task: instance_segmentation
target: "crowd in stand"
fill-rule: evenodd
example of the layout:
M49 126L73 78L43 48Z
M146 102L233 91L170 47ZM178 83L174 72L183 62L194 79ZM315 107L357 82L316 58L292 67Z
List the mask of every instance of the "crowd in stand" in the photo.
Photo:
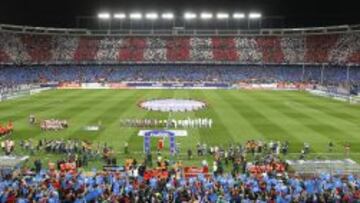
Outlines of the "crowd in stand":
M7 177L2 177L1 192L0 196L2 202L122 202L240 202L335 202L354 202L358 201L360 197L359 186L359 178L352 176L346 176L323 174L319 177L307 178L296 176L292 177L282 176L277 176L270 173L266 175L260 180L253 176L245 174L234 176L228 174L206 177L200 175L196 177L188 179L181 178L152 178L146 181L140 176L133 178L116 173L103 173L99 172L91 176L86 176L81 173L72 173L49 171L41 171L38 173L15 178Z
M6 67L0 68L0 83L4 84L2 89L6 90L8 81L14 88L18 84L55 82L99 82L144 81L165 82L169 81L174 82L224 82L235 83L239 82L258 83L289 82L298 82L317 83L332 84L347 83L347 68L333 67L326 67L322 70L320 66L307 66L304 68L301 66L205 66L183 65L136 66L134 65L126 66L58 66L36 67ZM349 68L349 81L355 84L359 84L360 78L360 69L356 67Z
M9 139L5 139L7 140L1 142L1 148L5 153L5 155L9 155L14 151L15 147L15 142Z
M85 37L63 36L17 34L11 33L0 33L0 63L15 65L17 66L0 67L0 96L20 89L19 84L27 84L35 82L64 81L75 81L88 82L107 81L111 82L126 81L193 81L255 82L263 83L280 81L285 82L296 82L303 81L308 82L343 83L349 79L351 83L360 83L360 72L358 67L350 67L348 75L345 64L350 63L359 64L360 46L360 33L326 35L255 37L126 37ZM195 63L191 65L148 65L96 66L90 64L112 64L122 62L136 63L149 62L155 63L160 62L186 62ZM236 66L224 65L231 62L244 64ZM204 63L215 63L219 65L194 65ZM301 64L297 66L283 66L283 64ZM33 64L43 64L37 67L28 67ZM324 68L320 65L309 65L314 64L328 64ZM47 64L58 64L62 66L52 66ZM268 64L254 66L250 64ZM308 64L303 68L302 63Z
M112 147L109 147L106 143L102 145L99 144L95 145L89 142L85 141L69 139L70 140L43 139L39 140L36 144L31 138L26 140L21 140L19 144L20 148L27 153L31 155L35 155L39 152L43 152L55 154L62 156L62 154L64 158L57 161L56 165L60 170L60 165L64 163L68 163L72 164L77 167L84 167L88 166L88 161L99 161L103 160L105 164L109 164L110 165L114 163L116 164L116 160L114 156Z
M0 33L0 63L17 64L75 64L98 63L137 62L166 62L181 61L205 63L210 62L235 62L248 64L259 63L291 64L300 63L327 63L331 64L360 63L358 56L360 52L360 34L356 33L300 36L296 35L272 36L259 36L227 37L218 36L210 37L99 37L83 37L21 34L7 33Z
M203 144L199 143L196 145L197 155L200 156L210 155L214 157L215 160L223 160L226 166L231 162L233 165L233 171L238 171L237 167L234 166L239 162L235 161L240 159L243 164L243 172L245 172L245 168L247 167L247 163L245 161L246 154L250 154L255 157L255 161L253 165L259 165L268 164L272 162L280 163L280 160L277 158L280 154L287 155L289 146L289 144L287 141L282 143L278 141L274 142L275 141L265 142L261 141L249 140L244 145L240 144L231 144L227 147L214 145L215 146L209 146L203 142ZM264 154L265 156L257 156ZM308 154L309 149L307 149ZM268 157L267 155L272 155Z
M329 174L325 173L315 176L306 176L287 173L287 165L279 159L276 153L278 147L286 145L288 143L271 142L267 143L251 140L242 145L230 145L227 150L236 152L234 158L227 161L224 150L217 147L206 147L206 153L213 155L215 161L211 172L209 172L207 163L203 160L203 168L195 175L186 176L186 171L190 170L180 162L173 163L160 155L157 159L155 167L151 168L144 163L139 163L135 160L127 160L122 171L93 171L89 173L80 172L75 165L70 162L75 157L70 157L68 162L48 163L48 168L44 170L41 160L35 160L33 169L25 167L19 172L12 174L3 174L0 178L0 202L74 202L78 203L89 202L197 202L233 202L237 203L244 202L277 202L281 203L296 202L355 202L360 201L360 178L353 175ZM258 154L252 163L248 162L245 157L246 152ZM54 141L40 140L37 146L41 148L53 143ZM225 167L226 161L233 164L231 172L226 172Z

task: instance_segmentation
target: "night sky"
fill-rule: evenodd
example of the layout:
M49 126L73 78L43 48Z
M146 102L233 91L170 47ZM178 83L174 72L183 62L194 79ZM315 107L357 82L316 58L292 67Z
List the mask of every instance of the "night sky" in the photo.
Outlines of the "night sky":
M345 0L340 1L336 0L303 0L299 1L293 0L151 0L68 0L1 0L0 9L0 23L24 25L59 27L76 27L76 16L96 16L99 11L109 11L113 12L120 11L130 12L135 10L144 12L151 11L171 11L181 16L184 11L192 10L196 12L207 11L211 11L215 13L219 11L231 12L238 11L259 11L265 16L282 16L285 18L283 23L285 27L321 26L328 25L353 24L360 24L360 2Z

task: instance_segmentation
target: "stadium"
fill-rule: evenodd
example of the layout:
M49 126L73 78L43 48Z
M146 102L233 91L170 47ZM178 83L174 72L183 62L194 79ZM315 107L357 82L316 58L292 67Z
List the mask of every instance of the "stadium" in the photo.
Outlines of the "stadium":
M36 25L31 20L13 21L4 19L0 27L0 202L224 202L360 202L360 26L355 23L334 24L278 27L279 20L256 12L220 12L216 9L198 12L184 10L177 12L134 12L122 11L103 11L91 16L76 18L76 26L64 20L64 24L53 22Z

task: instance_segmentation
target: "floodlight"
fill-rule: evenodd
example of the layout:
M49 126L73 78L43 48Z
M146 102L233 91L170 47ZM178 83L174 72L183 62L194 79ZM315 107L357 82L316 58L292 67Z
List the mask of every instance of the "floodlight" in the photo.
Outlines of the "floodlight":
M194 19L198 16L194 13L185 13L184 16L184 18L188 20Z
M98 16L99 19L110 19L110 13L99 13Z
M202 18L200 19L210 19L214 16L213 15L212 13L201 13L200 17Z
M249 19L258 19L262 17L263 16L259 13L250 13L249 15Z
M115 13L113 16L113 18L118 19L125 19L126 18L126 14L124 13Z
M145 16L146 19L154 20L158 19L158 14L156 13L147 13Z
M132 19L137 20L142 19L142 14L140 13L131 13L129 17L131 18L129 19Z
M245 14L243 13L234 13L233 16L234 19L241 19L245 18Z
M169 20L174 18L174 14L172 13L163 13L161 17L164 19L169 19Z
M228 19L229 18L229 14L227 13L217 13L216 17L218 18L216 19Z

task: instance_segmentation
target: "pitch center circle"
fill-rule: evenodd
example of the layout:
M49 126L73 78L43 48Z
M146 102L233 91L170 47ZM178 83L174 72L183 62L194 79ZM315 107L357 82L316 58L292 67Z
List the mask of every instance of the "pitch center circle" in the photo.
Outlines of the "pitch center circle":
M201 101L194 100L188 99L155 99L157 100L152 100L141 102L139 105L140 107L149 111L171 112L184 112L195 111L200 110L206 107L206 103Z

